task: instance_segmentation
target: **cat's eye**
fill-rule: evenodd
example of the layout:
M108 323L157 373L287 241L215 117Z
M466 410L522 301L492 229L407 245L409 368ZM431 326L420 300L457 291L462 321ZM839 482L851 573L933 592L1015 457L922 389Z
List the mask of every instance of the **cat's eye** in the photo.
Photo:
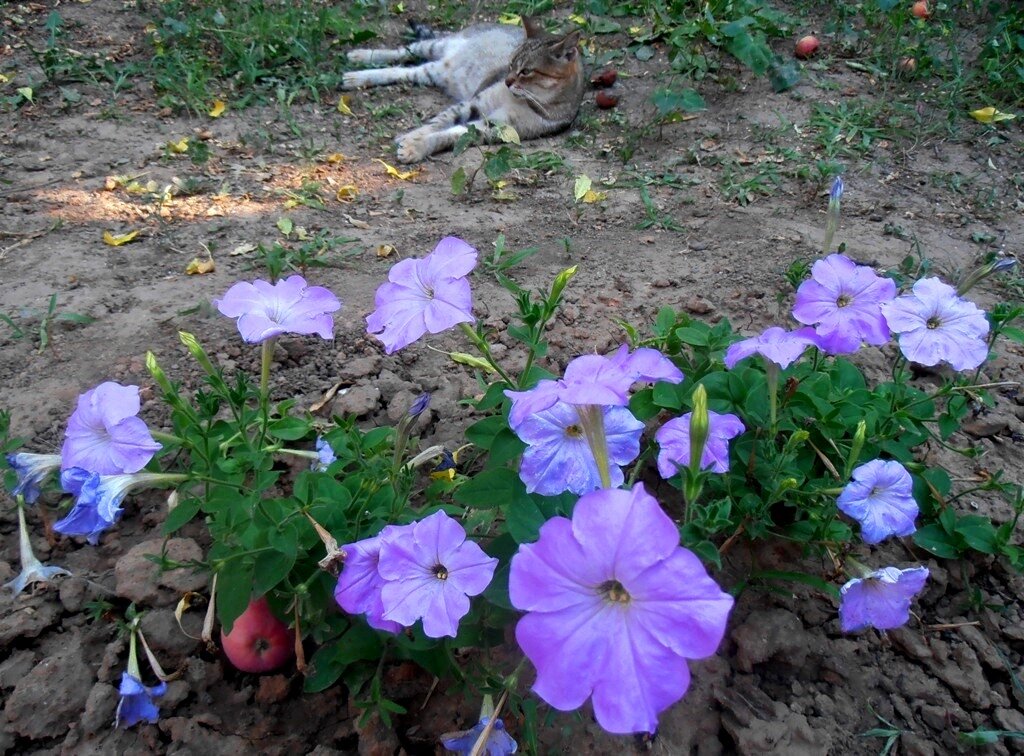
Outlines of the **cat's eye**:
M534 71L530 68L524 68L519 71L519 75L522 76L526 77L532 75Z

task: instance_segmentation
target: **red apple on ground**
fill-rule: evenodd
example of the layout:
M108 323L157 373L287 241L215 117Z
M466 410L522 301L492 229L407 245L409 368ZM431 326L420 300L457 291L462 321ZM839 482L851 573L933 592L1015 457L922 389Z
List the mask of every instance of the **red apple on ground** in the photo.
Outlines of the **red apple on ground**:
M260 597L249 604L247 608L235 621L230 633L222 632L221 637L223 649L230 662L238 669L245 672L261 673L279 668L292 658L294 651L294 632L272 613L265 597Z
M606 69L591 77L591 82L595 87L604 88L612 86L615 82L617 78L617 73L615 69Z
M814 35L809 35L802 38L796 43L795 50L795 57L802 59L807 59L814 55L820 47L820 42Z
M609 109L615 107L619 100L618 96L609 93L605 91L600 91L596 94L595 101L598 107L602 109Z
M930 10L926 0L917 0L912 6L912 14L919 19L927 19L930 15Z

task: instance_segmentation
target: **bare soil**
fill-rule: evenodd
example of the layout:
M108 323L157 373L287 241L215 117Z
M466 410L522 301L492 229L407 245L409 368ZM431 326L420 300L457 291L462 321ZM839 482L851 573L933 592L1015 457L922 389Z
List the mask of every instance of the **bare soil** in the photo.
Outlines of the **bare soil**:
M819 150L807 125L812 103L884 95L880 83L835 61L810 65L802 83L784 95L726 60L728 88L709 80L699 86L709 106L699 117L655 130L641 141L628 169L614 156L653 115L650 96L667 67L661 50L651 61L621 60L617 108L600 112L589 94L574 132L524 145L561 154L564 170L512 172L497 201L480 175L468 196L452 196L448 182L460 165L471 171L481 162L477 150L427 161L409 181L390 177L376 157L394 163L389 140L441 107L440 94L400 88L357 93L346 117L329 102L292 106L298 138L281 108L267 106L192 118L161 112L142 83L111 101L108 92L82 84L74 106L40 91L36 103L0 113L0 311L25 324L57 294L57 311L94 316L91 325L53 324L45 350L31 331L20 339L0 322L0 401L30 451L56 451L76 395L106 379L142 385L145 418L158 427L164 418L142 359L152 349L171 378L189 385L197 378L177 331L193 332L222 366L255 371L259 356L208 303L236 281L264 275L248 245L285 241L276 221L353 240L336 251L333 265L307 273L343 299L334 341L282 339L272 392L308 408L339 381L345 390L323 411L354 412L366 426L395 420L421 390L434 396L422 443L457 443L472 418L457 400L477 391L472 377L430 348L465 349L456 333L433 337L389 358L364 329L375 291L397 258L424 255L445 234L459 235L488 255L499 233L511 248L541 248L513 273L522 284L540 289L569 264L580 268L551 336L553 370L580 353L609 350L624 339L618 320L645 324L665 305L714 321L725 316L748 334L785 319L789 301L783 274L790 262L818 255L824 228L824 186L791 178L745 207L724 200L719 191L723 157L742 168L777 159L764 148L766 129L809 164ZM133 547L158 539L165 506L159 495L131 498L125 518L95 546L44 536L39 509L29 515L39 558L69 568L75 575L20 597L0 596L0 687L4 700L0 751L14 753L440 753L438 734L473 724L478 702L441 688L429 696L430 680L402 664L389 670L388 694L411 710L390 730L374 719L363 727L342 686L305 696L297 672L261 677L235 672L223 658L180 633L171 612L184 585L137 584L117 565ZM957 732L983 728L1024 731L1024 580L993 559L938 564L911 547L896 543L870 554L871 564L927 562L933 576L909 626L887 634L841 635L832 600L807 589L743 592L719 655L693 665L693 686L683 702L666 712L654 743L603 734L588 714L558 716L543 738L550 753L864 754L881 752L885 739L861 735L886 720L896 727L901 754L954 753ZM955 137L906 138L878 144L861 159L848 159L840 239L858 261L893 269L918 244L940 273L951 277L978 257L977 234L1016 249L1024 228L1022 133L1018 124L992 131L962 119ZM90 619L87 602L133 598L148 610L146 634L166 668L185 670L161 703L162 721L126 731L112 729L118 682L128 651L110 621ZM957 434L953 443L983 451L972 463L935 448L922 448L921 457L948 462L962 480L1002 469L1008 479L1022 482L1020 399L997 392L997 404L976 436ZM129 57L145 55L143 14L116 0L59 5L79 44ZM27 21L0 42L0 62L19 73L1 93L41 77L17 34L41 41L49 3L9 4ZM762 565L828 572L786 548L742 545L729 551L721 580L735 584L756 554ZM513 304L483 271L473 278L476 313L500 329ZM120 174L165 187L176 179L200 181L207 191L162 202L107 182ZM676 174L676 186L649 185L653 205L682 229L636 228L648 217L630 177ZM0 512L0 582L19 571L15 508ZM1021 380L1024 350L1008 343L982 373L990 381ZM185 137L207 143L211 159L199 167L166 146ZM608 199L589 205L573 201L574 177L590 175ZM324 209L286 205L308 181L319 182ZM966 497L959 502L1004 522L1010 514L999 502ZM208 274L186 275L189 262L210 252L216 267ZM120 247L105 245L102 234L137 231L138 239ZM983 285L975 295L988 307L1006 293ZM375 118L369 110L392 102L404 106L401 114ZM184 550L204 542L197 525L182 532ZM623 38L596 38L597 52L623 46ZM1017 740L990 746L991 754L1022 750ZM351 202L335 199L339 187L359 188ZM383 41L398 40L398 23L380 30ZM863 356L869 371L881 368L882 356ZM509 341L505 358L521 359Z

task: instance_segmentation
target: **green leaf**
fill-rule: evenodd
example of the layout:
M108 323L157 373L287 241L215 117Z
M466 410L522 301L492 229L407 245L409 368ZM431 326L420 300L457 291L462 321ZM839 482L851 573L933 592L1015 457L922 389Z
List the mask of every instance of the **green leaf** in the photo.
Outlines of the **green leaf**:
M529 501L524 485L515 471L505 468L482 471L457 490L454 497L457 502L467 506L486 509L497 507L504 509L510 508L524 500Z
M286 441L292 441L302 439L310 433L311 427L310 421L295 417L286 417L270 422L268 428L268 434L275 438Z
M971 548L986 554L994 554L997 549L997 536L996 531L992 523L984 517L976 515L968 515L959 519L956 525L955 530Z
M481 449L490 450L495 438L508 427L506 420L501 415L494 415L482 419L467 428L465 432L468 441Z
M253 590L255 595L263 595L275 587L288 576L296 561L296 555L293 550L291 554L274 551L266 551L257 555L255 561Z
M659 88L652 94L652 101L658 111L659 116L664 117L680 112L695 112L706 109L706 103L699 93L689 88L678 91L667 88Z
M769 80L774 92L779 93L784 92L792 88L800 81L802 74L799 65L792 61L782 63L775 61L770 66L768 72Z
M218 579L216 605L217 614L225 633L230 632L236 619L245 611L253 596L253 584L254 562L250 555L230 560L218 573Z
M319 648L310 660L304 685L305 692L314 693L324 690L334 684L350 664L362 660L375 660L379 658L383 648L380 636L372 629L361 622L355 622L343 636Z
M506 524L509 533L519 544L537 541L540 529L546 520L536 503L526 494L521 500L503 508L506 519Z
M190 496L179 501L176 507L169 512L162 526L162 532L166 535L171 534L192 520L194 516L198 513L202 504L202 498Z
M457 195L462 194L466 188L467 180L467 175L465 169L460 166L452 175L450 180L451 192L452 194Z
M939 525L933 523L920 528L914 533L913 540L917 545L938 557L948 559L956 559L960 554L955 544L954 538L950 535Z

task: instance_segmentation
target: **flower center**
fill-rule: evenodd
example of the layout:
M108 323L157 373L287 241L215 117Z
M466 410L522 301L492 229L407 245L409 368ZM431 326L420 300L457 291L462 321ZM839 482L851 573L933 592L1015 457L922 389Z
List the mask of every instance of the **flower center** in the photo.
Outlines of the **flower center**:
M846 294L841 294L838 298L836 302L837 306L841 308L848 306L852 303L853 299L850 295Z
M440 580L446 580L449 574L447 568L441 564L437 564L431 569L435 577Z
M598 591L606 601L623 604L629 604L632 598L625 588L619 581L612 579L603 583L598 587Z
M937 316L931 316L926 322L927 328L932 329L937 329L941 324L941 319Z
M583 436L583 431L581 427L577 424L573 424L565 427L565 433L567 437L574 438L579 438Z

